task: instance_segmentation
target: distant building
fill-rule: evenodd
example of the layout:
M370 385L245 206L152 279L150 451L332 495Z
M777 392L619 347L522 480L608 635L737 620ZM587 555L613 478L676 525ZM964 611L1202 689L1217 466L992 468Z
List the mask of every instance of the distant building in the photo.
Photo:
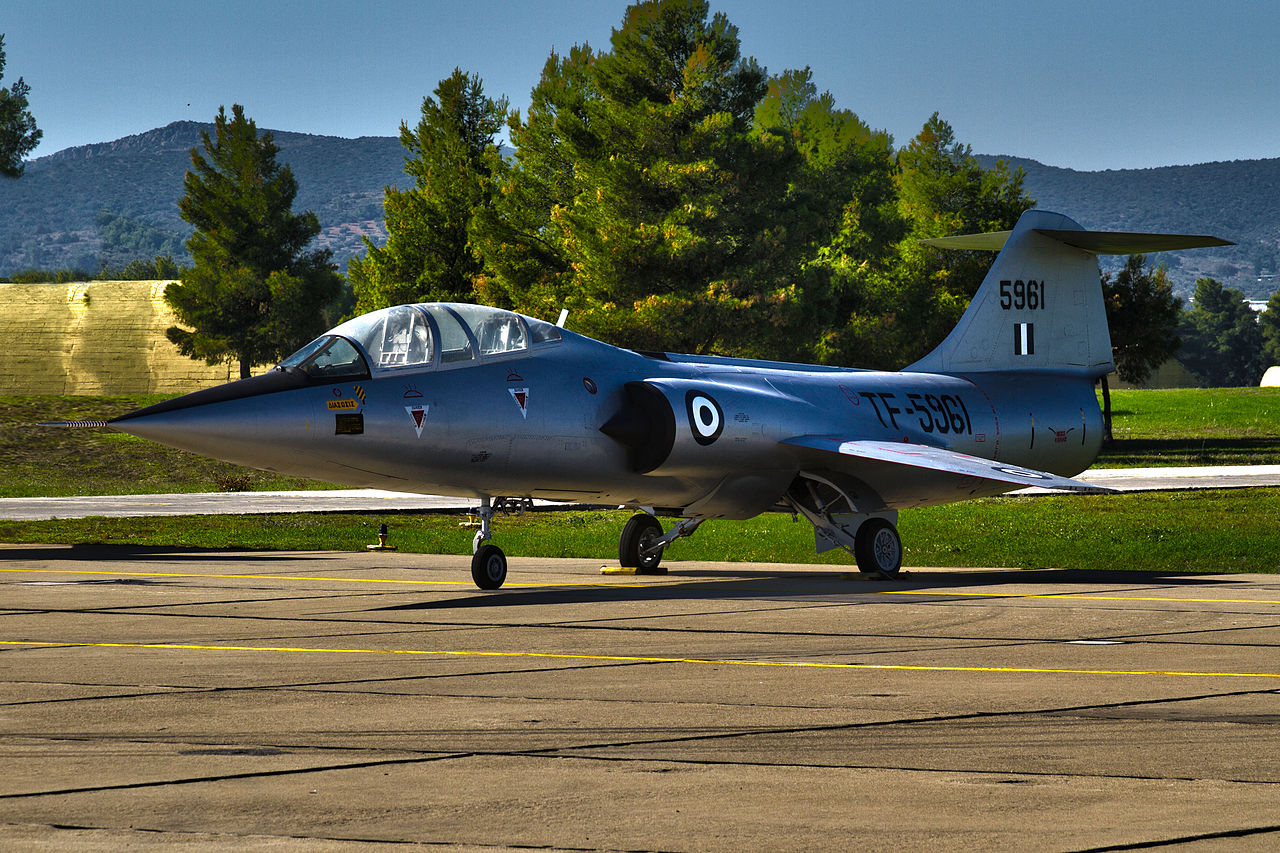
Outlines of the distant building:
M1195 388L1199 387L1199 381L1190 371L1174 358L1169 358L1154 371L1145 383L1139 384L1130 383L1120 379L1117 374L1110 374L1109 383L1111 387L1125 389L1133 388L1150 389Z

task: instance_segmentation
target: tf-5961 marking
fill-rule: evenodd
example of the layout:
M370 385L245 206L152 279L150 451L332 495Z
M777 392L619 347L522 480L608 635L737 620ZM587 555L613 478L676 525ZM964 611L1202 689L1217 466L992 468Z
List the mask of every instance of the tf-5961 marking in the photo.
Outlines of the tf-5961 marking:
M907 393L903 395L911 402L903 409L893 405L897 395L892 392L870 392L862 391L857 394L871 403L882 426L899 430L903 429L896 418L897 414L908 415L917 414L919 426L925 433L954 434L972 434L972 424L968 409L959 395Z

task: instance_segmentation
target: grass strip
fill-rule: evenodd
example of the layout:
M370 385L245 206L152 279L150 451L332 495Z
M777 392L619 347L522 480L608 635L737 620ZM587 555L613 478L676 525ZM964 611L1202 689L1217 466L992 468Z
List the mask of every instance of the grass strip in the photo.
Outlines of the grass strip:
M1214 491L994 498L902 512L899 524L909 566L991 566L1028 568L1119 569L1161 572L1280 572L1280 489L1256 488ZM460 526L458 516L427 513L301 513L297 514L0 522L0 540L8 543L101 544L212 549L360 551L375 541L378 524L389 523L391 544L408 553L469 554L472 531ZM667 552L671 560L715 560L852 565L852 557L841 550L815 556L812 527L783 514L769 514L744 522L708 522L690 539L679 540ZM495 521L495 540L510 556L578 557L617 561L617 537L629 513L620 511L556 512L534 512Z

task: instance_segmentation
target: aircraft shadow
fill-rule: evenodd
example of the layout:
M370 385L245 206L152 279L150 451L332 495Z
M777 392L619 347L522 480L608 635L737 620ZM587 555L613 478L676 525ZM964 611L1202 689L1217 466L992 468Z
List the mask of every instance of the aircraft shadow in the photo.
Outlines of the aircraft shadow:
M843 596L896 591L938 591L941 595L952 589L1015 584L1088 584L1112 587L1231 584L1240 582L1231 575L1191 576L1169 572L1040 569L1021 571L932 572L922 569L906 571L899 580L845 579L842 572L830 571L808 573L756 571L677 571L667 577L679 579L690 578L688 583L644 585L609 585L478 591L461 596L374 608L370 611L399 611L655 601L756 599L771 598L839 599Z

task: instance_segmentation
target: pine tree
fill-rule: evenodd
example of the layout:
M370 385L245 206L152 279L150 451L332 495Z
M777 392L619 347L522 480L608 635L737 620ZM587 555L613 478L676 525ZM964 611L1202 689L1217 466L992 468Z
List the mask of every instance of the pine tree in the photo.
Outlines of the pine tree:
M1181 344L1177 332L1182 311L1180 299L1175 297L1164 266L1144 269L1146 259L1143 254L1128 256L1124 267L1113 279L1109 273L1101 277L1114 358L1121 380L1136 384L1144 383L1154 370L1175 354Z
M514 169L503 177L497 211L477 224L477 236L496 278L492 286L518 308L537 303L545 315L558 305L571 308L573 328L622 345L706 352L753 352L762 328L770 328L772 302L787 295L773 286L780 276L766 270L776 249L774 214L788 186L784 147L751 134L753 110L767 90L765 71L742 54L736 28L701 0L654 0L630 5L605 54L582 49L548 63L526 122L511 129L518 146ZM551 261L542 275L531 263L541 255Z
M495 189L489 206L477 209L470 235L487 268L483 285L484 301L538 317L555 318L563 306L581 307L574 299L574 271L568 259L566 237L562 228L563 216L578 194L575 159L590 156L599 144L588 131L586 103L598 97L590 71L596 56L588 45L574 47L565 57L553 53L545 63L539 83L533 88L527 120L515 111L508 118L508 137L514 148L513 165L500 162L494 172Z
M1260 314L1258 319L1263 341L1263 368L1280 365L1280 291L1276 291L1269 299L1265 310Z
M792 348L778 352L781 357L797 360L865 364L889 361L867 343L888 343L892 338L867 333L862 326L848 324L872 310L877 280L882 279L896 258L894 250L907 227L897 210L893 142L887 132L874 130L848 110L839 109L829 91L819 94L809 69L787 71L771 79L769 95L757 106L754 121L758 133L779 133L794 150L799 161L793 171L785 204L776 209L774 221L781 225L781 243L790 254L786 263L799 290L791 308L803 319L792 321ZM844 351L850 340L859 341L856 354Z
M34 118L29 111L27 98L30 88L21 77L9 88L0 87L0 177L17 178L23 174L25 167L23 157L37 146L42 136L42 131L37 128ZM2 80L6 61L4 47L4 34L0 34L0 80Z
M406 152L405 172L415 180L411 189L386 188L384 206L389 239L381 248L366 240L366 256L349 261L348 272L357 300L357 314L396 304L429 301L475 301L474 286L484 267L471 245L468 233L472 216L489 205L492 192L491 173L500 161L494 138L506 117L506 101L485 98L480 78L457 69L438 85L432 98L423 99L421 120L414 131L402 122L399 135Z
M298 188L291 169L276 162L278 150L269 132L259 136L255 123L244 116L243 107L234 104L230 121L222 107L215 120L215 136L202 132L202 150L191 149L192 169L186 173L179 212L196 230L187 243L194 264L166 289L165 298L179 319L194 331L172 326L166 333L183 354L213 364L228 360L238 360L241 378L249 376L251 366L275 361L300 347L327 327L326 307L339 295L341 282L330 260L330 250L304 250L321 229L314 213L294 214L291 209Z

